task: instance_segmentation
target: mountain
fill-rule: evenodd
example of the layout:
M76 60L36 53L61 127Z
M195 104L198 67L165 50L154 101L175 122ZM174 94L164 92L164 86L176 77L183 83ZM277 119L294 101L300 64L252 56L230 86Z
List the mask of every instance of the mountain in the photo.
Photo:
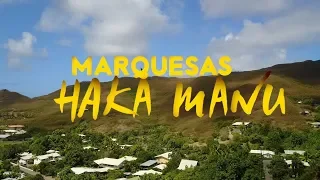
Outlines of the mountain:
M18 103L22 103L29 102L31 99L28 97L20 94L16 92L12 92L6 89L2 89L1 91L0 89L0 107L4 107L8 106L12 104Z
M302 116L299 112L306 109L313 110L311 106L298 104L297 101L307 98L311 98L320 103L320 60L316 61L309 61L286 64L281 64L259 70L242 72L235 72L223 79L227 86L228 106L228 113L224 117L222 105L218 103L215 108L213 117L209 118L208 113L211 100L211 96L215 83L216 77L211 76L207 76L192 78L180 78L152 77L148 78L151 90L152 105L151 116L148 116L145 104L141 104L138 110L139 115L136 118L113 111L106 116L101 115L106 105L106 98L111 87L111 82L105 82L101 83L101 93L100 114L98 120L92 120L91 107L85 113L82 119L89 122L94 130L103 132L110 131L121 131L137 127L146 124L165 124L169 125L176 130L203 136L210 136L214 131L235 121L247 121L269 123L280 127L300 129L306 127L306 121L313 118L310 116ZM60 113L59 106L52 100L59 97L60 89L47 95L25 100L23 98L13 101L4 108L0 108L0 111L4 111L9 108L14 108L21 111L31 112L35 116L24 120L16 119L9 120L4 123L20 123L27 124L31 126L38 126L49 129L60 128L73 125L70 119L70 113L71 105L65 105L64 114ZM250 97L255 87L267 71L271 71L271 76L265 81L274 87L271 101L272 105L278 93L280 88L284 88L286 99L286 115L281 115L279 107L270 117L263 114L261 102L262 103L263 88L256 102L251 115L245 114L242 109L238 106L238 112L234 113L230 112L230 106L232 94L235 90L239 90L246 100ZM183 82L184 90L188 87L192 87L193 97L199 91L205 91L204 112L205 115L201 118L196 117L195 108L188 112L181 107L180 118L174 118L172 114L173 101L175 93L175 89L178 82ZM123 93L116 97L116 102L131 109L133 108L134 99L139 80L134 78L127 77L119 79L119 89L131 87L131 91ZM82 99L90 83L91 82L82 82L81 86L80 99ZM73 94L73 86L67 86L67 95ZM79 123L79 118L76 118L75 123Z

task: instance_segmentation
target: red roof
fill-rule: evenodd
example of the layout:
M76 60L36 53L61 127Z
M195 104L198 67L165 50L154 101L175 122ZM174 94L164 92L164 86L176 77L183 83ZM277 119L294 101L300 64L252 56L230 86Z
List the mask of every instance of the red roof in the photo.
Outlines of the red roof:
M9 128L22 128L26 126L23 125L8 125Z

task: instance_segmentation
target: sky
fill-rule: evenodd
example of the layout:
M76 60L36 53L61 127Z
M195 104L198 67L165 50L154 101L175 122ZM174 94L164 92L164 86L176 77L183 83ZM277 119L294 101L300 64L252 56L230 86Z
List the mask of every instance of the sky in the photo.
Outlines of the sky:
M204 57L211 56L214 61L224 55L230 56L233 69L240 71L257 69L279 64L299 61L320 59L320 1L308 0L244 0L240 1L228 0L104 0L49 0L45 1L33 0L0 0L0 77L0 88L18 92L29 97L34 97L48 94L61 88L61 84L64 79L69 84L74 84L75 80L89 81L94 77L89 77L84 74L74 77L71 73L71 57L76 56L82 62L89 56L93 56L94 68L101 56L105 56L112 67L113 55L124 55L130 57L141 55L157 57L179 55L187 57L192 55L199 57L199 64L204 61ZM110 81L114 77L99 75L99 81Z

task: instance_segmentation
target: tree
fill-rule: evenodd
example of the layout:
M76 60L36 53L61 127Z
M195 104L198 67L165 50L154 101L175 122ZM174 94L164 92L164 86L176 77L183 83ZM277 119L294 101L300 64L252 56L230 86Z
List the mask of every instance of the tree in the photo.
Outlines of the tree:
M270 169L269 173L271 174L274 180L284 180L289 178L289 169L287 164L284 160L283 157L279 156L274 156L272 160L271 159Z
M304 166L300 159L299 159L298 155L294 155L293 159L292 160L292 174L296 177L297 177L302 175L304 171Z

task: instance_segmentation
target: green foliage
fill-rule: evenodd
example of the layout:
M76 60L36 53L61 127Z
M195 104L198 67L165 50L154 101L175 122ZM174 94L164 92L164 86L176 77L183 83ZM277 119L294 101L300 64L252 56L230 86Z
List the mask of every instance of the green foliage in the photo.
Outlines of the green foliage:
M38 155L43 154L50 149L59 150L64 159L54 162L42 162L33 168L42 174L50 176L57 176L62 180L80 180L115 179L124 177L124 172L129 172L134 173L141 169L140 164L146 161L154 158L154 156L165 152L172 151L173 153L166 169L162 171L163 175L146 175L141 177L141 179L189 180L206 179L220 180L229 179L258 180L263 179L264 173L262 157L257 155L249 154L250 149L263 149L276 151L276 153L281 153L285 149L289 149L306 150L305 157L295 156L285 158L292 160L292 169L290 169L282 157L275 156L271 161L270 172L275 180L280 179L285 179L291 176L296 176L296 179L314 179L320 176L320 169L319 164L320 160L320 132L311 130L300 132L286 130L274 128L268 124L263 125L261 124L246 128L242 130L242 134L235 134L232 141L227 144L219 144L214 137L206 139L206 146L200 146L199 138L184 136L180 133L173 132L165 126L149 126L133 130L120 133L104 134L94 132L86 131L87 126L86 122L81 122L79 128L75 127L70 130L57 130L47 134L35 135L33 140L18 146L12 145L5 145L0 148L0 156L2 160L11 159L17 160L17 154L24 151L30 150ZM97 167L93 160L106 157L119 158L125 156L136 156L138 160L124 163L124 169L111 171L107 173L86 173L79 175L74 174L70 169L72 167ZM181 159L189 159L199 161L199 166L181 171L176 169L180 163ZM15 171L6 160L0 164L0 173L8 170ZM83 147L88 145L99 148L100 151L92 150L84 150ZM301 160L308 161L311 166L306 168L301 164ZM121 149L118 144L131 144L134 146ZM79 133L86 134L86 137L78 137ZM111 138L116 138L117 142L112 141ZM89 143L83 143L84 138ZM61 134L66 134L66 136L61 136Z
M272 176L274 180L282 180L289 179L289 169L287 164L283 158L284 157L278 156L274 156L272 160L269 169L270 167L270 171L269 172Z
M312 98L306 98L308 99L304 99L302 102L303 104L312 105L314 101Z
M320 122L320 112L317 112L317 113L314 118L314 121L319 122Z

